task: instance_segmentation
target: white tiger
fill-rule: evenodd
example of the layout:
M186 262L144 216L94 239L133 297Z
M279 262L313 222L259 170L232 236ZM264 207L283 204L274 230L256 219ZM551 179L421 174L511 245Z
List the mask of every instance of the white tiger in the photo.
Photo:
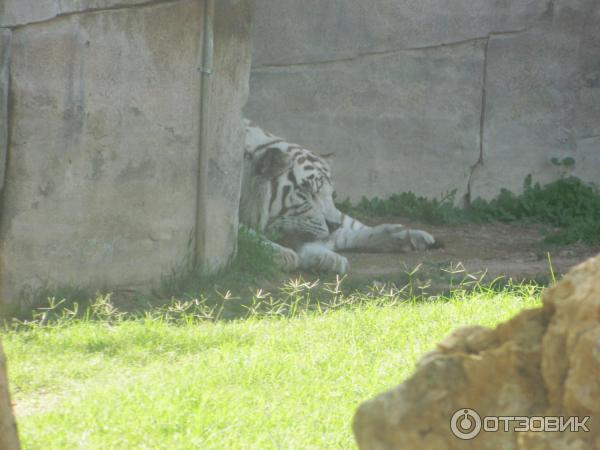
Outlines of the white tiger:
M333 195L334 189L327 155L320 156L302 147L275 136L246 121L246 136L240 209L240 223L260 233L273 232L281 237L276 242L270 242L280 265L285 271L299 268L345 274L349 268L347 258L335 252L356 250L379 252L396 252L433 247L437 243L432 235L422 230L410 229L398 224L386 224L370 227L339 211L334 204Z

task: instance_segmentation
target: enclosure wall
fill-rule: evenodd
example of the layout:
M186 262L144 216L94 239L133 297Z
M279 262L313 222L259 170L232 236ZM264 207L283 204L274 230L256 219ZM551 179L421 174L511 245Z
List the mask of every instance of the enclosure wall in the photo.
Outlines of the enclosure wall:
M326 1L265 0L257 4L250 100L246 112L251 119L278 134L323 153L336 152L334 169L339 197L383 196L408 190L433 198L457 189L456 200L495 196L503 187L519 192L528 173L537 181L549 182L569 173L597 183L600 179L600 2L596 0L455 0L418 0ZM566 159L567 165L552 164L553 157L560 163ZM571 157L576 165L568 166Z
M244 0L218 1L215 17L215 58L209 99L212 128L199 149L201 53L204 2L197 0L138 1L132 0L35 0L6 0L0 13L1 40L0 119L0 170L6 160L0 211L0 299L5 303L34 298L39 291L65 286L107 288L148 288L159 283L162 275L188 268L194 247L198 162L200 152L207 152L206 224L211 244L199 258L204 267L213 269L226 263L235 249L243 130L241 108L247 96L251 46L250 38L251 2Z

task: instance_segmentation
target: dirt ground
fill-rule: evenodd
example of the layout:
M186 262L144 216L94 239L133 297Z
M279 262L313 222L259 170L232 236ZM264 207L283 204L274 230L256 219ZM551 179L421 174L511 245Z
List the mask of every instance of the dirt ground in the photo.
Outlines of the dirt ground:
M412 228L418 228L428 231L445 244L443 248L399 254L346 253L350 263L349 280L370 280L392 281L405 279L407 273L420 265L418 273L420 277L432 279L434 284L447 280L454 272L454 278L460 278L460 273L477 277L484 275L488 281L498 277L511 278L516 281L533 279L545 283L551 278L548 257L549 252L553 270L558 277L583 260L600 252L600 247L592 247L581 244L575 244L563 246L551 246L542 242L544 235L542 225L517 225L497 223L489 224L464 224L452 226L434 226L407 220L392 220ZM375 223L384 223L381 219Z

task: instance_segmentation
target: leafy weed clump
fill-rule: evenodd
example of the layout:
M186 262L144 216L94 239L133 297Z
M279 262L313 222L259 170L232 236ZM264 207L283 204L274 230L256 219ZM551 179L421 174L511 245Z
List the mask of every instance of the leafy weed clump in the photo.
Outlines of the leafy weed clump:
M376 216L385 217L393 217L397 216L408 217L430 223L444 225L464 222L466 218L463 210L455 205L455 200L456 190L453 190L439 199L428 199L422 196L418 196L412 192L406 192L395 194L383 199L377 197L370 199L363 197L356 206L352 205L349 199L337 204L338 207L341 211L351 215L355 215L360 218Z
M545 241L549 243L560 244L567 244L579 241L593 245L600 244L600 194L594 186L586 184L576 177L566 177L542 186L538 183L532 184L531 175L524 181L524 189L522 194L516 195L507 190L503 190L496 198L488 202L478 199L473 202L469 213L474 217L480 220L496 220L504 222L527 221L542 223L558 228L546 236Z
M429 199L417 196L411 192L394 194L385 199L376 198L370 199L363 198L357 205L353 205L348 199L337 205L342 211L362 217L376 216L387 217L407 217L433 224L443 225L470 222L531 222L549 225L554 228L545 238L545 242L553 244L566 244L581 242L592 245L600 245L600 193L594 185L587 184L575 177L564 177L554 182L542 186L538 183L533 184L530 174L524 181L523 193L517 195L504 188L497 197L489 201L477 198L465 210L456 206L455 197L456 191L451 192L440 199Z

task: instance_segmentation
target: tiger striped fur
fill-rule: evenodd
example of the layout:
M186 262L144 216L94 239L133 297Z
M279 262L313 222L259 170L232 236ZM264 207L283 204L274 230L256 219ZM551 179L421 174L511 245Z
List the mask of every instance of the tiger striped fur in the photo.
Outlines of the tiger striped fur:
M409 229L397 224L386 224L370 227L339 211L334 204L333 196L334 188L331 171L328 161L329 155L320 156L300 146L273 135L246 120L246 136L240 209L240 223L260 233L273 232L279 236L276 242L270 242L280 265L284 270L293 270L297 268L320 271L332 271L343 275L348 269L348 260L336 251L398 252L433 247L436 242L433 236L423 230Z

